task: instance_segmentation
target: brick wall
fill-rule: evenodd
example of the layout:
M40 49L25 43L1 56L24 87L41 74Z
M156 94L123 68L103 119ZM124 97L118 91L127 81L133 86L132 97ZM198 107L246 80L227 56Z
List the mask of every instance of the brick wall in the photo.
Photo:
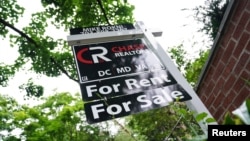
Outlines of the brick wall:
M231 111L239 107L244 100L250 97L250 87L243 79L250 80L250 0L235 0L230 13L227 20L224 25L222 32L218 41L215 47L215 51L211 61L207 66L207 70L205 74L196 91L199 96L218 123L222 123L224 116L227 111Z

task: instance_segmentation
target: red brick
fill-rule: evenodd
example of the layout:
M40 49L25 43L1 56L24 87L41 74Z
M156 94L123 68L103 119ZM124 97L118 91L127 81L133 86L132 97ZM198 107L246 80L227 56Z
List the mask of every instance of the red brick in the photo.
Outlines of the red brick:
M236 46L236 44L234 40L230 40L228 45L224 53L223 58L222 56L223 62L224 62L226 63L232 55L232 53L236 48L235 44ZM225 58L225 61L224 60Z
M245 49L246 49L246 51L250 52L250 41L248 41L247 45Z
M238 24L233 34L233 39L234 37L237 41L239 39L241 35L244 30L244 25L242 25Z
M249 95L250 90L249 92L249 86L245 85L241 91L240 91L239 95L245 100L249 98L250 98L250 93Z
M244 88L241 88L241 90L240 93L242 92L241 91L243 91L245 90L245 87L247 89L248 91L250 97L250 84L249 86L250 78L250 70L246 70L242 71L242 72L239 77L239 80L240 78L243 82L243 86L241 87L244 87ZM244 90L243 90L242 89L244 89Z
M235 98L231 96L226 96L223 101L223 107L224 105L225 109L229 109L230 105L232 104L232 100Z
M233 110L237 109L238 107L233 104L231 105Z
M244 9L247 4L247 1L249 0L236 0L235 3L236 1L235 7L236 5L236 9L234 11L232 20L233 22L237 22L239 19L243 10L241 9Z
M206 89L207 89L208 83L206 80L205 82L201 83L203 84L203 88Z
M238 107L249 97L249 89L245 88L243 88L238 94L235 100L234 99L234 104L237 108Z
M246 70L242 71L242 72L239 76L239 78L247 80L250 80L250 70Z
M227 76L231 74L233 70L235 65L236 65L236 59L233 57L232 56L229 60L228 64L225 66L225 68L224 72L223 72L225 76Z
M238 26L243 26L245 29L247 27L250 17L250 13L246 11L243 12L245 13L243 13L240 21L239 22Z
M216 113L216 108L212 107L210 108L208 108L208 109L212 116L213 114L214 116L215 111Z
M239 41L238 46L243 46L245 48L248 43L250 37L250 33L249 33L245 31L242 33L242 35Z
M223 56L224 52L224 50L220 45L220 48L219 46L215 52L216 53L214 57L212 63L214 67L215 65L215 69L217 67L220 61L222 56Z
M243 52L243 53L240 58L238 63L242 65L242 66L246 66L250 59L250 54L246 52Z
M244 12L238 24L237 25L237 26L233 34L233 39L234 37L237 41L238 37L239 39L241 35L245 28L247 28L248 21L250 17L250 13Z
M223 107L221 106L219 107L218 107L216 111L213 116L214 116L215 119L220 122L221 121L223 120L220 118L223 118L225 113L225 111Z
M233 33L234 29L235 31L235 27L234 23L230 22L226 25L225 24L226 28L224 30L222 35L220 36L222 37L221 42L220 44L224 47L228 47L227 46L229 42L231 37L232 37Z
M210 95L204 103L206 104L204 105L211 106L215 99L215 96L214 95Z
M215 67L213 66L209 66L207 73L206 80L206 82L212 80L213 75L215 72Z
M248 71L249 74L250 72L250 60L248 60L248 62L246 64L246 69L244 69Z
M234 54L233 52L234 57L238 58L240 54L244 49L245 47L248 48L246 46L249 40L250 34L246 32L243 32L241 37L238 43L237 47L234 52Z
M250 4L249 0L247 2L246 10L249 12L250 12Z
M200 100L204 103L207 99L208 98L204 95L202 95L201 97L200 95Z
M225 113L228 112L230 112L229 108L232 104L233 103L229 103L229 105L224 104ZM225 116L224 114L223 116ZM229 98L229 100L230 100L230 99Z
M221 75L223 75L222 71L223 72L225 68L225 64L221 62L220 62L217 67L215 72L217 73L214 73L213 78L213 80L217 80L220 76Z
M228 95L228 97L231 97L232 106L233 104L235 108L236 107L235 104L235 99L237 98L238 92L236 92L236 91L232 89Z
M223 77L220 77L216 83L216 85L213 90L213 94L214 92L215 94L220 92L221 91L223 86L224 86L225 81Z
M250 31L250 19L249 19L247 24L246 29L249 33Z
M212 92L215 86L215 83L213 81L209 81L209 83L207 89L211 92Z
M237 92L235 93L239 93L239 92L242 88L243 86L244 88L245 81L244 83L244 79L243 81L240 77L238 80L237 78L235 85L234 83L233 89Z
M236 81L236 77L232 74L231 75L230 74L226 80L223 91L226 93L231 90L233 86Z
M237 107L233 104L231 104L228 109L229 113L230 112L234 111Z
M202 86L201 84L202 89L206 89L207 87L207 82L202 82Z
M245 97L239 96L237 98L237 102L236 99L234 103L235 107L239 108L244 101L245 101Z
M209 92L210 94L211 91L207 91L207 88L210 81L214 81L212 79L212 75L214 72L214 68L215 67L211 66L207 69L207 71L202 82L201 81L201 85L197 88L196 92L197 90L198 95L206 94L207 96L207 92Z
M233 73L234 71L235 75L239 75L244 69L244 63L243 65L239 63L237 63L237 65L235 67Z
M204 86L205 88L204 83L206 82L202 81L198 88L196 90L197 95L200 97L206 94L204 92L205 90Z
M204 93L208 95L212 95L212 91L210 89L206 88Z
M235 109L239 108L239 107L242 103L244 101L237 101L233 103L233 104L235 108Z
M233 101L237 98L238 93L236 93L232 88L228 93L226 97L230 98L231 103L232 105Z
M222 102L224 100L225 96L224 97L223 92L219 92L221 93L217 93L215 96L215 99L213 103L214 108L215 107L218 107L222 105L223 105Z

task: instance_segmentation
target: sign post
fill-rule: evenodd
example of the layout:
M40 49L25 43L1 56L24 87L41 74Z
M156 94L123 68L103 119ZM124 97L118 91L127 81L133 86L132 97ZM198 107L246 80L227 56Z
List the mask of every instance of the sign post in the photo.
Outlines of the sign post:
M85 102L84 106L87 119L87 122L91 124L124 116L166 106L171 102L178 100L186 102L188 107L192 110L198 113L205 112L211 116L209 112L200 100L191 87L159 44L154 39L154 35L158 35L162 33L149 31L142 22L138 22L134 25L130 24L126 24L107 26L90 27L71 30L71 34L68 38L68 42L72 47L76 64L82 96L82 98Z

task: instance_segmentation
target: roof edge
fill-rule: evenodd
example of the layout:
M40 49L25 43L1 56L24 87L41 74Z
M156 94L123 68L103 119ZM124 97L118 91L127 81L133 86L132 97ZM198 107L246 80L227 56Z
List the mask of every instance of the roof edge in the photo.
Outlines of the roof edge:
M217 34L212 47L208 58L201 72L200 76L198 80L198 82L195 88L194 88L196 92L198 90L204 78L210 63L211 63L213 57L216 51L217 47L218 44L221 37L221 35L225 27L226 22L227 22L229 17L232 12L232 9L235 2L235 0L230 0L229 4L228 5L222 20Z

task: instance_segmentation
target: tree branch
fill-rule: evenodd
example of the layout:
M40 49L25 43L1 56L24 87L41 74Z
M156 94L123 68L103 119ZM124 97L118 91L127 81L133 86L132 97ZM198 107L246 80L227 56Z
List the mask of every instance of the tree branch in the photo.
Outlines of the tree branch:
M0 18L0 23L1 23L6 26L10 28L19 34L23 37L27 39L27 41L33 44L38 48L39 48L39 45L35 42L37 41L35 41L26 34L15 27L9 23L4 20ZM76 79L72 78L64 68L56 62L56 61L53 57L49 56L51 61L52 62L59 68L61 72L65 74L68 78L78 83L79 83Z
M180 116L174 127L172 129L168 136L166 137L164 141L166 140L167 141L172 134L174 130L175 130L177 126L180 122L182 118L182 116Z
M27 39L28 41L32 43L36 46L38 46L36 42L24 33L18 29L16 28L12 25L4 20L0 18L0 23L1 23L6 26L10 28L19 34L23 37Z
M129 130L127 129L115 119L113 120L115 124L119 125L122 129L123 130L129 135L136 141L137 141L137 140Z
M110 23L104 8L102 4L101 0L97 0L99 7L100 5L101 10L103 13L107 23L109 24L107 25L111 25L111 23Z

